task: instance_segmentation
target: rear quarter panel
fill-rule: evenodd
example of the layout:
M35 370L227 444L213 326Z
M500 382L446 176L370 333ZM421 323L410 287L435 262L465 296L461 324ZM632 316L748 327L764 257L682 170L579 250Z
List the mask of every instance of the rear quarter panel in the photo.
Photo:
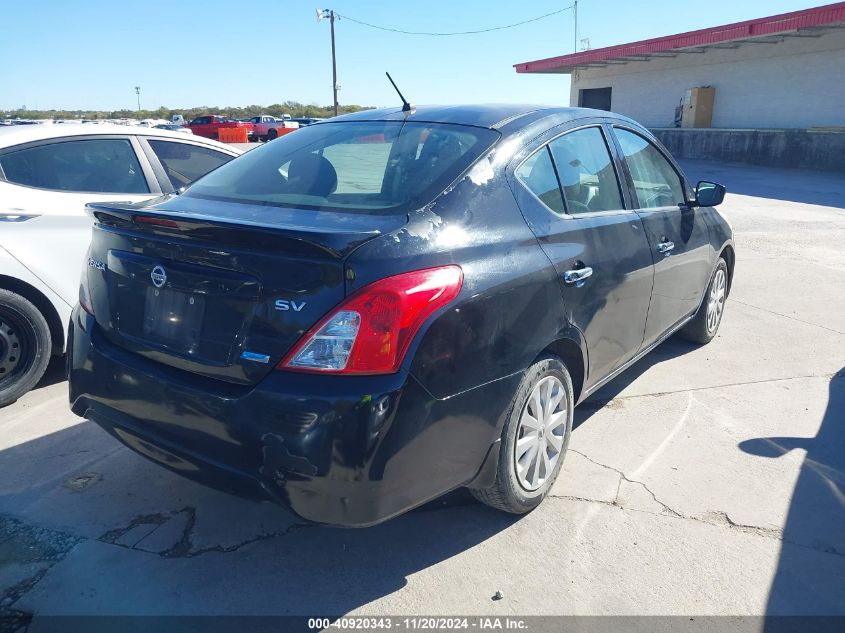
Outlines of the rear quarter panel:
M40 292L52 305L59 317L63 328L67 328L73 307L55 292L36 275L0 245L0 287L4 287L3 278L7 277L25 283ZM68 338L66 334L62 337L66 343ZM77 284L79 276L77 269Z
M0 207L0 213L20 212L28 217L23 221L3 222L0 231L0 245L35 275L67 304L72 306L77 302L81 263L91 240L93 220L85 213L85 204L89 202L103 202L117 199L129 202L140 202L155 194L84 193L48 191L0 183L0 195L10 190L10 195Z
M500 172L484 181L468 175L426 208L413 214L404 228L371 241L352 254L348 264L354 275L354 281L347 281L347 293L352 292L375 280L397 273L449 264L461 265L464 275L463 288L456 301L434 317L418 334L403 364L433 396L442 399L521 372L549 345L564 328L562 302L554 270L521 215L503 176Z

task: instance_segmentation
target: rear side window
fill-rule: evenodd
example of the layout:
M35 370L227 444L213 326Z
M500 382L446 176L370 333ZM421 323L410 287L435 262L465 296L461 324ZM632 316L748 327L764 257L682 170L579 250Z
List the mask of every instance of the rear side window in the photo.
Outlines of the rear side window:
M614 129L633 180L640 208L676 207L685 202L684 190L680 178L669 162L655 146L639 135L621 128Z
M212 149L186 143L171 141L147 139L149 144L161 163L174 189L179 189L188 185L230 160L234 157Z
M599 127L589 127L570 132L552 141L549 145L561 183L569 213L574 214L590 212L619 210L624 208L618 181L609 151Z
M59 142L32 147L4 154L0 158L0 163L8 181L26 186L63 191L102 193L148 193L149 189L134 150L127 139L95 139Z
M565 213L564 204L555 170L550 157L548 146L544 146L524 161L516 171L516 175L529 190L533 193L547 206L554 211L560 213Z
M493 130L455 125L408 122L338 122L303 128L256 149L223 166L189 188L186 196L281 206L372 213L396 212L424 205L434 199L464 170L493 145L500 135Z

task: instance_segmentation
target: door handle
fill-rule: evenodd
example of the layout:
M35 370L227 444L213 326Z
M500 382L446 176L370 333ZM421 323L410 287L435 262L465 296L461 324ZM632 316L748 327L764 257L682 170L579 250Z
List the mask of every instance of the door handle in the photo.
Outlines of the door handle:
M670 241L664 241L659 243L658 243L656 248L657 252L664 254L665 256L669 256L669 255L674 248L674 242Z
M590 267L584 267L579 269L566 271L563 276L563 279L566 284L574 284L576 288L583 286L587 279L592 276L594 270Z

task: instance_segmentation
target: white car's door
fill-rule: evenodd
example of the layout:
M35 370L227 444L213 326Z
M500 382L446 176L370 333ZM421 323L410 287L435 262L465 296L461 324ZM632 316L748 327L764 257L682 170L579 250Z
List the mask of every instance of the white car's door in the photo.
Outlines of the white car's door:
M65 139L35 144L13 152L0 152L0 162L7 182L0 182L0 245L70 305L76 304L81 264L89 243L92 220L85 214L85 205L90 202L122 201L139 202L159 194L160 190L148 162L141 152L136 152L137 142L128 136L107 138Z

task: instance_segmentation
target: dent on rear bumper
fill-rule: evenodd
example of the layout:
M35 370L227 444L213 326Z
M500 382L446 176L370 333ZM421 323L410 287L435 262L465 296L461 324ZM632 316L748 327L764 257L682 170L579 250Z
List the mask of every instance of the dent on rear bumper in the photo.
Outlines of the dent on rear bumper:
M382 521L474 480L498 434L519 376L508 377L444 400L435 399L407 372L389 376L345 377L273 372L254 387L231 385L153 363L110 344L97 330L92 318L77 309L74 315L69 363L70 399L73 412L93 420L133 450L178 473L211 486L248 497L268 497L283 503L307 520L345 526L367 526Z

